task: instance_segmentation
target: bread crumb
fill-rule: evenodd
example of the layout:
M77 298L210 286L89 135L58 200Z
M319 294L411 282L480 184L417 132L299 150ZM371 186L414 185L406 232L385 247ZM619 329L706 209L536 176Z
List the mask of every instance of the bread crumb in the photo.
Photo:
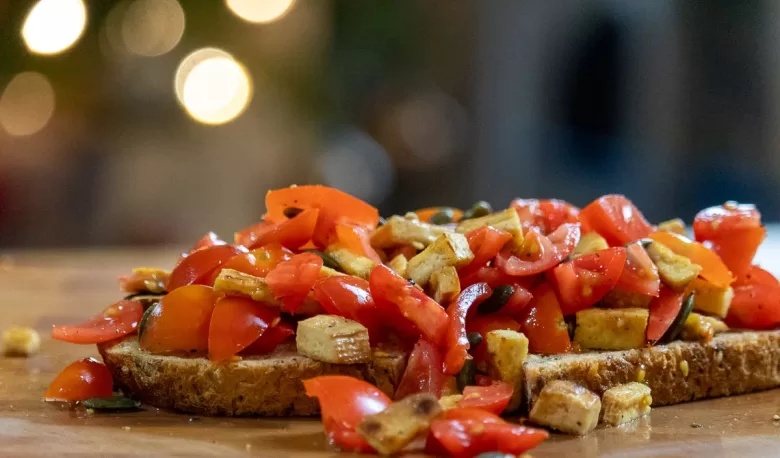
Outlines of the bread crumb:
M131 427L129 426L123 426L122 429L126 431L132 430L131 429Z
M700 428L703 426L699 423L692 423L690 426L693 428Z
M96 410L90 408L86 409L87 416L88 415L92 415L96 412L94 411Z
M780 415L775 414L773 417L773 421L780 421Z
M247 452L251 451L252 446L251 445L250 443L246 443L245 446L245 448Z
M9 356L21 356L26 357L35 354L39 352L41 343L39 334L36 330L29 327L24 327L14 326L3 332L4 353Z

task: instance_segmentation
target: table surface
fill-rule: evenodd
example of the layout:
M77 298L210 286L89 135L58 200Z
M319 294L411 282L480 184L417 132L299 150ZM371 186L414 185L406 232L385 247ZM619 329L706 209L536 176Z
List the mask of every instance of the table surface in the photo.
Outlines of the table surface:
M136 413L87 415L83 410L69 410L41 402L42 394L57 372L74 359L98 355L94 346L81 346L52 341L49 337L50 324L77 321L92 315L119 297L115 277L133 266L167 266L175 256L175 251L144 251L96 250L85 251L20 252L0 255L0 330L16 324L35 327L42 335L42 353L30 358L0 358L0 456L44 456L48 455L97 456L201 456L342 457L349 456L328 451L320 425L316 419L208 418L177 414L148 407ZM583 439L556 435L531 453L534 458L561 456L594 457L675 457L679 456L736 457L780 457L780 422L772 420L780 411L780 390L766 392L655 409L651 416L627 427L601 428Z

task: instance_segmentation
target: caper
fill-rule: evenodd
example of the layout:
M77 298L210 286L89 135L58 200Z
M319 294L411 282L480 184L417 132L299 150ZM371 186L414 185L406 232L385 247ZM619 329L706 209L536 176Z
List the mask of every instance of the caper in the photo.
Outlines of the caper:
M313 249L309 249L305 251L315 254L321 258L322 258L324 266L341 272L341 267L339 263L333 257L326 253Z
M564 320L567 326L569 337L573 341L576 329L576 316L577 315L574 314L564 317Z
M303 209L296 207L286 207L283 212L284 216L288 218L292 218L303 212Z
M497 312L506 304L515 291L514 287L510 285L500 285L494 289L492 294L489 298L479 305L478 310L481 313L485 314Z
M465 211L460 221L464 220L482 217L487 215L493 212L492 206L488 202L484 201L478 201L469 209Z
M94 398L85 400L80 403L87 408L97 410L108 410L112 411L119 410L134 410L139 408L141 403L138 401L122 396L115 396L108 398Z
M456 376L456 381L458 389L462 392L465 386L470 386L476 384L476 376L477 370L475 361L472 359L467 359L464 363L463 367Z
M467 334L467 338L471 349L472 349L479 345L483 340L483 336L478 332L468 332Z
M450 208L442 208L436 213L431 216L429 220L429 223L438 225L442 225L452 223L454 219L454 211Z

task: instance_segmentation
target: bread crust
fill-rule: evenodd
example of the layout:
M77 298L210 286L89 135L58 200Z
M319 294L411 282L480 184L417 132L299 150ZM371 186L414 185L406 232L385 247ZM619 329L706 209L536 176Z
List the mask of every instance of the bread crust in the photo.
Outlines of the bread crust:
M720 334L708 342L688 342L676 341L670 344L641 349L543 357L529 357L524 366L527 407L532 407L544 385L554 380L568 380L579 384L600 395L608 389L629 382L639 381L647 384L652 390L653 406L671 405L701 399L741 394L780 386L780 331L764 331L760 332L737 332Z
M154 355L139 349L136 335L119 341L98 345L101 356L112 373L115 383L128 395L152 406L203 415L243 416L247 415L270 416L309 416L319 413L318 402L305 394L302 380L325 374L350 375L370 382L392 397L405 368L407 356L399 351L384 352L374 351L371 363L346 365L323 363L295 353L294 346L282 346L270 355L246 358L238 362L214 363L204 358L188 358Z

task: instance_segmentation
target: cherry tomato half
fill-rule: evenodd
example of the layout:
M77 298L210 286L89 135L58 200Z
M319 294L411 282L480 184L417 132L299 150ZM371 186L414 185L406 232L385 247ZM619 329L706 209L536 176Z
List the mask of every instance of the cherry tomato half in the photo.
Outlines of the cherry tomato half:
M532 227L539 229L542 234L550 234L563 224L568 223L579 223L580 221L578 217L580 209L564 201L556 199L545 200L531 199L516 199L511 203L511 207L515 209L525 230Z
M313 253L305 252L295 255L287 261L283 261L267 274L266 281L276 299L281 299L283 310L290 313L296 313L312 289L318 278L323 264L322 258Z
M364 325L368 329L370 338L374 341L380 337L378 334L384 325L378 309L370 293L369 282L360 278L349 276L334 276L318 280L314 287L314 296L328 313L355 320Z
M553 269L550 277L558 292L561 310L564 315L570 315L592 306L599 301L614 288L620 278L626 263L626 249L622 247L613 247L580 257L561 264Z
M210 360L217 361L229 359L247 347L261 336L268 328L276 325L280 319L279 309L256 302L248 298L228 296L219 299L216 303L210 320L208 339L208 355Z
M753 285L738 286L734 288L734 295L725 321L731 328L757 330L772 329L780 326L780 287L761 284L751 284Z
M446 333L444 372L449 375L455 375L461 370L468 356L469 344L466 331L466 321L467 315L472 308L477 306L491 296L493 290L485 283L477 283L464 289L447 309L448 321Z
M222 245L226 245L226 242L219 238L217 234L213 232L208 232L192 247L188 253L189 254L202 249Z
M580 240L580 224L567 224L562 225L548 236L541 235L537 231L532 229L527 232L522 247L515 253L505 248L496 257L496 264L502 271L508 275L520 277L538 274L551 269L570 255Z
M242 351L241 354L246 356L259 355L264 355L273 352L277 346L295 334L293 327L285 322L280 322L275 326L268 328L261 336Z
M735 281L734 286L741 286L757 284L771 286L780 286L780 282L769 272L756 265L754 265L742 276Z
M708 242L713 250L720 258L736 278L745 275L750 269L754 257L760 245L766 237L766 229L763 227L752 227L754 228L735 229L719 237L714 238Z
M440 350L434 345L423 339L419 339L409 356L406 368L394 396L395 399L402 399L410 395L420 393L431 393L437 397L441 396L446 377L443 371L443 358Z
M566 353L571 351L571 343L568 331L568 327L564 320L559 301L552 287L545 282L533 291L533 298L522 324L524 334L529 338L529 350L536 354L551 354Z
M113 381L111 373L105 365L92 358L86 358L72 363L59 373L49 386L44 395L44 400L49 401L72 402L95 398L107 398L113 395Z
M507 407L511 399L513 392L513 386L506 382L494 381L490 386L466 386L463 391L463 398L459 401L458 406L464 408L469 407L482 409L496 415L500 415Z
M210 273L238 254L248 251L243 247L228 245L220 245L207 248L204 248L194 252L182 260L173 270L166 286L167 291L171 292L177 288L187 285L196 284L201 284L206 281L210 280Z
M671 249L676 254L687 257L694 263L700 265L702 269L699 274L703 278L719 287L728 287L734 280L728 268L716 253L700 243L692 241L683 236L669 232L658 231L650 234L649 238L659 242Z
M545 440L550 435L546 431L534 428L506 423L485 423L478 420L466 420L454 419L452 420L434 420L431 425L431 434L446 451L448 455L457 458L470 458L488 452L498 452L513 455L520 455L535 447Z
M135 332L144 312L144 307L140 302L132 300L122 300L105 309L102 313L79 325L55 325L52 330L52 339L79 344L95 344L114 340Z
M370 233L365 227L361 226L344 223L337 223L335 227L336 235L338 241L343 247L352 252L359 255L370 259L376 264L381 264L382 262L379 256L370 243Z
M176 289L164 296L151 312L139 337L139 344L141 348L155 354L200 354L208 352L209 326L213 310L219 295L210 287L202 285L189 285Z
M491 226L486 226L470 232L466 235L469 245L474 257L470 263L462 268L460 272L461 276L466 276L487 265L512 238L512 235L507 232L495 229Z
M607 240L610 246L620 246L640 239L649 235L652 231L652 227L633 203L623 195L606 195L597 199L583 209L579 215L580 220Z
M242 241L245 246L250 249L256 248L272 243L278 243L287 248L295 250L303 246L312 239L318 219L319 210L315 208L305 210L291 218L272 226L264 223L260 223L242 231Z
M652 296L658 296L660 285L660 279L657 268L650 258L645 249L638 243L633 243L626 246L626 263L617 285L619 287L626 291Z
M659 296L651 301L649 307L649 318L646 333L646 339L649 344L654 344L661 339L670 327L681 310L685 294L684 292L678 293L666 287L661 287Z
M720 206L709 207L699 212L694 218L693 229L696 240L700 242L714 240L735 230L750 229L754 229L761 226L761 215L754 205L750 204L738 204L737 202L729 201Z

